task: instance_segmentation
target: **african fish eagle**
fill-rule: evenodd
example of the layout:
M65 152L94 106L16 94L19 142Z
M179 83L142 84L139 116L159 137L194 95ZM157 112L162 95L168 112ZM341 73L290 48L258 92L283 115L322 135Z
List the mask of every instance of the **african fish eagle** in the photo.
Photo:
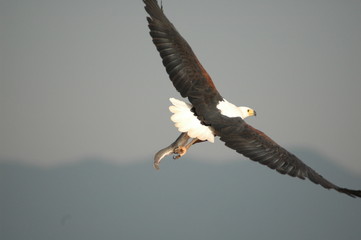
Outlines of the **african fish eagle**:
M157 169L159 169L159 165L161 160L166 156L173 154L177 154L172 158L177 159L183 156L192 145L199 142L208 141L213 143L215 134L214 129L210 126L203 125L197 117L192 110L193 110L193 106L190 104L174 98L170 98L170 100L173 105L168 108L173 114L170 119L175 123L175 127L182 133L176 140L176 141L167 147L159 151L155 154L153 166ZM256 112L252 109L244 106L238 107L229 103L224 100L225 107L222 107L222 103L220 108L221 112L226 113L226 112L235 113L240 117L244 119L249 116L256 116ZM186 144L190 138L194 138L187 144Z
M330 182L304 163L297 157L279 145L265 134L249 125L243 120L238 108L224 99L217 90L211 78L199 61L188 44L164 14L161 6L160 8L156 0L142 0L145 4L145 10L149 15L147 19L151 37L163 61L165 67L170 79L175 87L182 97L187 97L192 105L192 111L202 125L211 127L214 135L219 136L225 145L252 160L260 163L274 169L280 173L303 179L307 178L314 183L318 184L327 189L333 189L337 191L348 195L352 197L361 197L361 190L353 190L340 187ZM173 150L176 154L179 147L184 147L189 138L188 134L184 132L178 138L168 149ZM200 140L196 138L192 144Z

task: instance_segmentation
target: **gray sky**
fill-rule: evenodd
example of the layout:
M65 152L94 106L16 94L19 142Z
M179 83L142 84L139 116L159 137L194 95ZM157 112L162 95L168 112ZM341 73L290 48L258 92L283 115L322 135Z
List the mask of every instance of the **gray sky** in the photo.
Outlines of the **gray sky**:
M75 161L89 157L97 156L113 162L126 163L148 158L151 164L154 153L174 140L179 135L169 119L169 97L181 98L170 82L149 36L142 1L27 0L9 1L0 1L0 115L0 159L46 166ZM304 1L263 1L163 0L165 13L189 43L225 98L235 104L249 106L257 110L257 117L247 120L251 125L263 131L284 147L306 147L327 156L340 166L348 169L350 174L361 175L360 149L361 145L361 65L361 1L346 0L342 1L320 0ZM227 148L217 139L215 144L198 144L188 154L194 159L200 158L219 163L233 158L235 162L243 158Z

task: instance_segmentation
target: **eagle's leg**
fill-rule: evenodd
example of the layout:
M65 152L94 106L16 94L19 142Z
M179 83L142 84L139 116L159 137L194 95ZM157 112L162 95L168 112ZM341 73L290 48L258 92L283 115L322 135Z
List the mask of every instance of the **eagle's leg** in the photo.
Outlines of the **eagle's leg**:
M179 137L170 145L167 147L162 149L155 154L154 159L154 165L153 163L154 168L159 169L159 165L161 160L166 156L170 155L171 154L175 154L176 149L181 146L184 146L188 141L190 137L189 137L187 133L181 133Z
M194 144L199 142L203 142L204 141L197 139L199 138L194 138L185 146L178 146L178 147L174 149L174 154L179 154L174 156L173 155L173 159L178 159L184 155L185 155L188 149Z

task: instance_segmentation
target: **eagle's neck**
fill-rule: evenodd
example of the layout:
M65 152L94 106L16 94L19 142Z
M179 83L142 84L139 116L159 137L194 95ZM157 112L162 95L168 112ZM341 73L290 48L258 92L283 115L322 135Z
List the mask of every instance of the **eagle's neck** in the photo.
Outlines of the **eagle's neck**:
M220 110L222 115L229 117L239 117L243 118L242 113L240 109L240 108L224 99L218 103L216 108Z

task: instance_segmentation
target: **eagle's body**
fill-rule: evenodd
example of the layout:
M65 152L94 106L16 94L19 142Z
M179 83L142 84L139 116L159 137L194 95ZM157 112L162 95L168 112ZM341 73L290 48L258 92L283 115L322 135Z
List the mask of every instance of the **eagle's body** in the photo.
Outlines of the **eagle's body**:
M327 189L334 189L339 192L346 194L353 197L361 197L361 191L344 188L337 186L324 178L314 170L301 161L300 159L279 145L264 133L247 124L236 112L233 104L229 104L220 94L216 88L211 78L200 63L191 48L164 14L156 0L142 0L146 4L145 9L149 15L147 18L151 37L162 59L167 72L171 81L182 97L186 97L192 105L192 111L202 125L211 127L214 135L219 136L225 145L252 160L260 163L283 174L287 174L293 177L297 177L303 179L307 178L315 184L319 184ZM184 146L189 137L186 133L182 133L176 141L166 150L158 152L156 156L160 158L165 156L173 149Z
M202 141L208 141L212 143L214 142L215 131L211 126L207 126L201 123L201 122L194 113L192 105L174 98L170 98L170 100L173 105L168 108L173 114L170 119L175 123L175 127L182 133L187 133L190 138L196 138ZM246 117L255 115L255 111L252 109L244 106L238 107L225 100L218 103L217 107L223 115L230 117L239 117L245 119Z
M173 113L171 120L175 123L175 127L181 132L180 136L171 144L167 147L160 150L155 154L153 166L157 169L159 169L159 165L161 160L165 157L172 154L178 154L173 157L175 159L179 158L184 155L191 146L196 143L206 141L213 143L215 135L215 130L211 126L207 126L202 123L194 112L194 108L191 104L178 100L174 98L170 98L170 100L173 105L168 108ZM243 119L250 116L255 116L256 112L251 108L242 106L238 107L232 104L225 100L221 102L217 106L221 112L225 115L240 117ZM189 144L188 141L191 137L193 139Z

